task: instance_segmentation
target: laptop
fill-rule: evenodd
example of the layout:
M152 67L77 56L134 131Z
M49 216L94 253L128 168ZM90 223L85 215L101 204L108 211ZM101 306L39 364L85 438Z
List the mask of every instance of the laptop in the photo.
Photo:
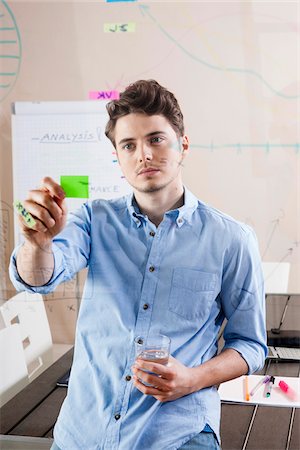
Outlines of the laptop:
M300 348L290 347L280 347L268 346L268 352L267 359L270 359L282 361L291 361L300 362Z

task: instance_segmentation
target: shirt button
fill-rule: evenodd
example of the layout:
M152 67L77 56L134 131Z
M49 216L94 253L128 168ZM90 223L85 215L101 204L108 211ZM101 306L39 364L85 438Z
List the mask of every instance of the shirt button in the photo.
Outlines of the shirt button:
M152 266L150 266L149 269L150 272L152 272L156 269Z
M144 304L143 307L144 310L146 310L150 307L149 306L148 304Z
M138 342L138 344L142 345L143 343L143 339L139 338L137 342Z
M115 417L115 420L119 420L121 417L121 415L119 414L117 414L113 417Z
M178 223L182 223L183 221L182 217L181 219L180 217L178 220Z
M130 381L131 380L131 376L129 375L128 375L125 377L126 381Z
M155 232L154 231L150 231L149 234L152 238L153 237L155 236Z

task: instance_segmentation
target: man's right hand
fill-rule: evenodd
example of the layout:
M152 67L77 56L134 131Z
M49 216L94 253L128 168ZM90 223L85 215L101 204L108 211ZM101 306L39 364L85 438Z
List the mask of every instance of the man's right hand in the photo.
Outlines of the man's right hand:
M65 227L67 216L67 208L65 200L65 194L61 186L58 184L50 177L44 177L41 186L39 189L29 191L27 199L22 202L27 211L34 217L36 223L32 228L28 227L22 216L19 216L19 224L26 241L35 247L46 248L50 245L53 238Z

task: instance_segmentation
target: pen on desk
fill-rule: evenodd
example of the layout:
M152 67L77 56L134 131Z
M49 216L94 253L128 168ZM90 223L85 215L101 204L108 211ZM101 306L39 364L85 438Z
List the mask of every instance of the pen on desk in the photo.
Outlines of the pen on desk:
M250 396L253 396L256 392L262 385L266 383L270 380L270 376L266 375L268 376L266 376L259 381L256 385L250 392Z
M249 389L248 381L248 377L246 374L245 379L245 400L248 401L250 400Z
M273 376L271 376L268 382L267 393L266 391L266 396L268 399L271 395L272 388L274 384L275 380L275 377Z
M285 382L281 380L278 385L281 390L293 401L297 400L298 395L296 394L298 393Z

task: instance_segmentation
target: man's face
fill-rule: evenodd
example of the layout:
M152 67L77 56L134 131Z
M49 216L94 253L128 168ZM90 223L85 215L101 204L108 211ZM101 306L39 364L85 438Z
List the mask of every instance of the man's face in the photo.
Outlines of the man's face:
M181 184L181 163L184 158L188 148L188 141L186 136L179 138L166 118L161 115L148 116L143 114L131 113L117 120L115 131L115 137L116 147L119 163L125 177L132 187L138 191L143 192L153 192L161 190L171 184Z

